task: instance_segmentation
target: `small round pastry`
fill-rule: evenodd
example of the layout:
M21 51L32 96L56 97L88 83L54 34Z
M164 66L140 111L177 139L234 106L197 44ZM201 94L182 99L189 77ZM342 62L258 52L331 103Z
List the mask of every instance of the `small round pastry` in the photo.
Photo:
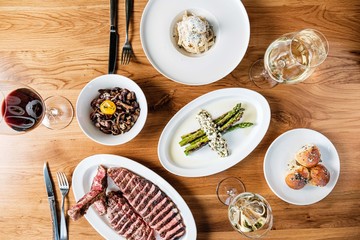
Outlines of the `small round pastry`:
M324 165L320 164L319 164L316 166L311 168L310 171L310 179L309 183L312 185L322 187L327 185L330 179L330 173Z
M297 162L303 166L310 168L315 166L320 162L321 158L321 156L319 148L315 145L309 144L307 144L304 146L297 152L295 157Z
M297 190L301 189L308 183L310 175L309 171L306 167L300 166L293 171L288 174L285 179L286 184L291 188Z

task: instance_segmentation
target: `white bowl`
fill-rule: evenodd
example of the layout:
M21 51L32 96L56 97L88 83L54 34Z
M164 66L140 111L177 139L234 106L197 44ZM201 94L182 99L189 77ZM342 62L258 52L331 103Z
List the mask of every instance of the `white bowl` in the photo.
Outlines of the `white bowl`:
M76 107L76 112L77 120L81 129L85 134L87 136L94 141L101 144L111 146L123 144L131 140L139 134L143 127L146 121L148 110L146 97L140 87L135 82L128 78L120 75L112 74L103 75L96 78L89 82L81 91L77 100ZM92 110L90 102L99 95L98 89L114 88L115 87L125 88L131 91L134 91L140 108L140 115L133 127L128 132L118 135L106 134L100 131L93 123L90 118L90 114Z

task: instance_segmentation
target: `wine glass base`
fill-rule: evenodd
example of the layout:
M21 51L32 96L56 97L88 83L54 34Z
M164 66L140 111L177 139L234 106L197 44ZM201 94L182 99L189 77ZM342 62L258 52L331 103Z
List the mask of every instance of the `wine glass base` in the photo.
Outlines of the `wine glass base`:
M73 107L69 100L67 98L60 96L52 96L44 100L46 112L42 123L45 126L50 129L57 130L63 129L64 128L68 126L71 122L73 118L74 112Z
M258 59L260 60L255 61L250 68L249 73L249 77L254 84L258 87L264 89L269 89L274 87L279 83L275 81L269 76L264 67L264 60L262 59Z
M242 181L238 178L234 177L229 177L220 181L217 186L216 191L217 196L220 202L221 202L225 205L229 206L231 202L234 197L241 193L246 191L245 186Z

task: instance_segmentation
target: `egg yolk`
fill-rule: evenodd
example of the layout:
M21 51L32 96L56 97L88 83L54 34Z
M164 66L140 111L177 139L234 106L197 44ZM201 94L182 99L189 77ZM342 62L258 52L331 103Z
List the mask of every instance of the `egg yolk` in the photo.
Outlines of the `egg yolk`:
M114 114L116 110L116 106L115 103L110 100L106 100L102 102L100 106L100 111L105 114L110 115Z

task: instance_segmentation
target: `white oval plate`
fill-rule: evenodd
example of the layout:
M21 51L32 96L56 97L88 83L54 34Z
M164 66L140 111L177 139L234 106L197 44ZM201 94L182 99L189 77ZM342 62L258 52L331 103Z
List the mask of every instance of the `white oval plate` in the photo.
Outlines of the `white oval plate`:
M98 77L92 80L83 88L78 97L76 105L76 114L79 125L84 134L94 141L101 144L111 146L123 144L135 138L141 131L146 121L148 112L147 100L141 88L132 80L123 76L115 74L106 74ZM99 95L98 89L113 88L115 87L125 88L135 92L137 100L141 109L140 111L140 115L133 127L126 133L117 135L107 134L100 131L93 123L90 118L90 114L92 110L90 102Z
M128 169L141 176L145 177L156 185L170 197L179 209L182 217L186 226L186 233L180 240L196 240L197 232L195 221L191 212L185 201L173 187L160 176L148 168L134 161L124 157L107 154L98 154L86 158L78 164L74 171L72 179L72 187L76 202L89 191L94 177L96 175L97 169L100 164L108 168L111 167L123 167ZM121 239L125 239L114 231L108 221L106 216L99 216L92 206L90 207L85 215L87 220L99 234L106 239L110 240ZM108 178L108 190L119 190L110 178ZM158 235L156 239L161 239Z
M165 127L160 137L158 145L158 154L161 164L169 171L177 175L188 177L196 177L205 176L217 173L227 169L238 163L254 150L264 136L269 126L271 116L269 104L263 96L256 92L251 90L240 88L228 88L226 89L216 90L201 96L189 103L175 114ZM223 135L227 142L230 153L229 157L222 158L218 156L216 152L212 151L207 145L198 150L186 156L183 151L185 147L181 147L178 143L181 139L181 135L191 132L200 128L195 115L202 109L206 110L215 118L232 109L238 103L242 103L242 107L245 108L244 114L241 121L246 122L252 122L255 124L248 128L236 130Z
M281 199L289 203L297 205L309 205L318 202L327 196L332 190L334 188L340 173L340 163L338 154L334 146L328 138L316 131L309 129L300 129L291 130L284 133L274 140L267 151L264 160L264 173L266 181L273 192ZM314 144L319 147L321 155L322 163L330 172L330 182L324 187L318 187L307 184L303 189L297 190L291 189L285 182L285 178L288 171L288 163L293 159L296 152L306 144Z
M140 34L142 46L147 57L151 64L164 76L176 82L189 85L202 85L214 82L224 77L234 70L245 55L249 43L250 35L250 25L247 13L241 1L237 0L228 0L224 1L214 0L149 0L143 12L140 27ZM174 42L173 31L173 26L186 10L206 18L213 27L216 38L215 44L210 48L208 52L198 56L191 56L181 53Z

